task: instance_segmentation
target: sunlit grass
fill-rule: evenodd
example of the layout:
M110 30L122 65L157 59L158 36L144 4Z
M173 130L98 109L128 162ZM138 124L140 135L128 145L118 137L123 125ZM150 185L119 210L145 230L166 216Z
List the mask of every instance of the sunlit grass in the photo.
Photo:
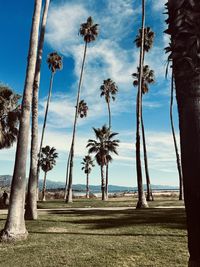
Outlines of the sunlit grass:
M184 209L180 208L162 209L136 210L130 209L121 211L103 210L67 210L40 212L38 221L27 221L27 227L29 234L27 241L11 244L0 244L0 253L1 257L0 266L5 267L13 266L18 267L28 266L55 267L63 266L76 267L112 266L119 267L143 267L147 266L158 267L166 266L171 267L186 267L188 255L187 248L187 241L185 225L185 216ZM1 215L0 225L2 229L5 222L5 215ZM72 204L86 205L81 203L82 199ZM89 203L94 203L98 203L98 200L90 200ZM163 206L163 201L160 200L159 204ZM55 202L54 205L58 205L62 202ZM52 203L45 203L45 205L52 205Z

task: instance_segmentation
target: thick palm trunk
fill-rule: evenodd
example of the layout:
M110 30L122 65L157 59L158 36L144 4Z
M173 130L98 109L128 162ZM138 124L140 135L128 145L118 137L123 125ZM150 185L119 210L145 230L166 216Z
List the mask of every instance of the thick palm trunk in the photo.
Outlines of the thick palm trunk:
M200 10L199 1L191 1L185 0L181 1L177 0L168 0L169 21L169 29L166 31L171 35L172 43L171 47L172 51L171 57L173 60L173 70L175 81L176 94L178 106L180 132L181 150L181 158L183 175L184 191L184 196L187 219L188 241L189 254L190 254L189 266L200 267L200 178L200 122L200 75L199 71L200 67L199 52L199 30L200 24L198 19L200 15Z
M38 41L38 37L40 17L41 8L42 0L36 0L35 2L31 33L27 67L22 106L22 111L19 130L14 170L11 188L10 203L9 207L8 214L5 226L1 233L0 239L4 241L14 240L21 239L25 239L28 233L25 226L24 213L25 192L26 182L26 164L29 132L31 104L32 92L35 70L37 54Z
M148 165L148 161L146 145L145 131L144 126L143 117L143 113L141 109L141 119L142 133L143 145L144 161L145 171L146 179L147 193L146 200L149 201L154 200L151 187L149 172Z
M43 185L42 194L42 201L46 201L46 195L45 197L46 191L46 180L47 172L45 172L44 175Z
M32 108L32 130L31 147L30 168L28 186L28 190L26 200L26 205L25 218L31 220L36 220L37 218L37 214L38 184L37 174L38 152L38 98L40 79L40 71L41 67L43 50L45 31L48 11L50 0L46 0L42 19L38 49L36 67L34 81L33 85Z
M106 180L105 195L106 199L108 199L108 182L109 168L109 163L107 163L106 168ZM111 115L110 102L107 103L108 108L109 120L109 131L111 131Z
M69 203L73 202L72 197L72 192L73 174L73 168L74 152L75 136L76 132L76 128L78 116L78 110L80 98L81 87L83 75L83 72L85 63L87 48L87 42L85 42L85 46L83 59L81 71L80 78L79 82L77 95L76 108L74 122L72 138L71 149L71 155L69 154L70 159L69 170L69 175L67 193L66 202Z
M144 208L148 207L144 193L143 187L142 176L141 160L140 147L140 129L141 115L142 95L142 83L143 69L144 49L144 35L145 15L145 2L146 1L142 0L142 41L140 51L140 55L139 70L140 68L139 77L139 82L137 98L136 113L136 123L137 121L136 128L136 166L137 174L138 194L138 202L136 208Z
M172 132L174 144L175 151L177 163L177 168L179 176L179 200L183 200L183 180L182 169L181 162L179 154L178 149L176 138L174 127L173 120L173 92L174 80L173 75L172 73L171 91L170 108L170 119Z
M89 173L87 173L86 178L86 198L89 199Z
M48 97L46 106L44 119L42 131L40 144L38 156L37 173L38 182L39 184L39 179L40 167L39 163L40 161L42 148L43 146L44 134L45 132L47 119L49 106L51 98L53 84L53 80L54 78L55 72L51 72L51 75L49 88Z
M199 162L200 156L200 91L200 75L195 79L193 78L192 80L188 79L184 84L177 79L176 84L177 97L179 116L180 133L181 141L181 153L183 173L184 189L184 195L187 218L188 238L188 244L191 260L192 261L197 261L199 265L193 265L196 266L200 266L200 198L200 181L199 177L200 173L200 166ZM196 88L197 92L196 96L185 96L181 95L178 91L184 88L188 90L188 92Z
M104 167L102 164L101 169L101 184L102 198L103 201L106 201L105 186L104 170Z

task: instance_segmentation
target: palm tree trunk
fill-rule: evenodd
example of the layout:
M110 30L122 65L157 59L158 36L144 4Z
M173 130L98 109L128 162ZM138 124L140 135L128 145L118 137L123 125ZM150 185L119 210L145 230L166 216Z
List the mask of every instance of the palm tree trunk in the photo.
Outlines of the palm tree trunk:
M148 207L144 193L143 187L142 176L141 160L140 149L140 127L141 115L142 95L142 79L143 73L144 45L144 36L145 16L145 0L142 0L142 41L140 51L140 55L139 70L140 68L139 77L139 82L137 98L136 113L136 163L137 176L138 192L138 202L136 208L144 208Z
M75 136L76 132L76 128L78 116L78 111L80 96L81 87L83 75L83 72L85 63L87 48L87 42L85 42L85 46L84 53L81 70L80 78L79 82L77 95L76 108L74 122L72 138L71 148L71 152L69 170L69 179L67 191L67 195L66 202L69 203L73 202L72 197L72 192L73 174L73 168L74 150Z
M47 172L45 172L44 175L43 187L42 192L42 201L46 201L46 195L45 197L46 189L46 180Z
M68 183L69 181L68 182L69 174L69 166L71 155L71 146L70 148L67 162L66 178L65 187L64 196L64 200L66 200L67 196Z
M109 167L109 163L107 163L106 168L106 180L105 195L107 201L108 198L108 181ZM111 112L110 105L109 101L107 102L108 106L107 104L108 108L109 120L109 132L111 129Z
M102 196L102 200L105 201L106 201L105 188L105 184L104 171L104 167L105 166L101 165L101 184Z
M44 135L46 127L47 118L49 106L51 98L53 83L54 76L55 72L51 72L51 75L49 88L48 97L46 107L44 119L43 125L41 138L39 150L38 157L37 171L38 183L39 181L40 166L39 164L41 156L42 147L43 145Z
M14 170L11 188L10 203L9 207L8 214L5 226L0 235L0 239L4 241L23 239L26 239L28 233L25 226L24 213L25 194L26 180L26 164L29 132L30 120L31 104L32 92L35 70L37 54L39 25L42 0L35 0L34 12L32 22L32 26L30 40L28 59L26 73L26 77L25 82L23 99L22 104L22 111L20 123L18 139L16 153Z
M87 173L86 178L86 198L89 199L89 173Z
M37 218L37 214L38 184L37 172L38 154L38 98L40 79L40 71L41 67L43 50L44 40L46 25L48 11L50 0L46 0L44 9L43 14L41 26L39 42L38 47L36 67L34 81L33 85L32 108L32 130L31 147L30 168L28 184L28 190L26 199L26 203L25 218L29 220L36 220Z
M171 35L172 47L173 58L173 72L175 80L176 95L178 107L179 119L181 154L182 170L183 174L184 194L185 206L187 222L188 240L188 246L190 257L188 266L200 266L200 183L200 166L199 162L200 156L200 72L199 74L200 62L198 57L199 45L199 28L196 23L196 18L200 17L200 9L198 1L189 1L185 0L181 2L177 0L168 0L169 27L167 32ZM187 16L189 16L191 23L188 24ZM190 31L192 27L195 31Z
M176 138L174 127L173 120L173 92L174 80L173 73L172 73L171 90L170 108L170 118L172 133L173 137L174 145L176 156L177 164L177 168L179 176L179 200L183 200L183 182L182 169L181 162L179 154L178 149Z
M145 132L143 118L143 114L142 105L141 107L141 121L142 131L143 147L144 160L145 170L146 179L147 193L146 200L149 201L154 200L151 187L150 178L149 176L148 161L147 153L146 144Z

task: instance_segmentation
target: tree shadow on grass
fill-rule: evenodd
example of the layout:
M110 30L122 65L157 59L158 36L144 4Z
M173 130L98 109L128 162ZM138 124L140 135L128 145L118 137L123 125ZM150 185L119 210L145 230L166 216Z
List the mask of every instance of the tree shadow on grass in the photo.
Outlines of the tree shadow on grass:
M135 210L131 209L123 210L98 210L94 209L85 211L78 210L58 211L49 211L48 214L66 215L66 220L59 221L55 221L51 220L49 221L55 222L59 222L75 224L80 225L80 224L87 225L85 229L104 229L124 227L132 226L137 225L150 225L150 226L154 224L158 226L158 225L164 228L179 229L186 229L186 220L185 213L184 209L168 209L151 209ZM68 220L67 215L72 215L76 218L73 220ZM79 218L81 217L88 217L86 218Z
M132 233L134 234L126 233L119 233L121 234L114 233L116 234L108 233L103 233L85 232L64 232L60 231L60 232L36 231L29 231L29 234L42 234L61 235L59 234L66 235L75 235L92 236L105 236L118 237L122 236L137 237L141 236L142 237L178 237L185 237L188 235L184 234L158 234L140 233Z

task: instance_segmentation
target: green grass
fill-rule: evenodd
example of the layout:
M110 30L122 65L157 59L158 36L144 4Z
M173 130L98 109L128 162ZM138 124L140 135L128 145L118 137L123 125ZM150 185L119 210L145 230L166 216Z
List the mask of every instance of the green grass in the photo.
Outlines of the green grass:
M41 200L38 204L38 208L42 209L47 208L55 208L85 208L92 207L96 208L101 207L135 207L137 203L137 201L136 197L122 197L118 198L111 198L107 201L102 201L99 199L74 199L73 203L65 203L64 200L49 200L45 202L41 202ZM153 201L149 202L149 206L153 208L153 207L158 206L184 206L183 201L179 201L178 198L166 197L156 197L155 201Z
M58 267L62 266L75 267L98 267L102 266L129 267L160 267L164 266L173 267L186 267L188 256L184 209L150 209L143 210L134 210L132 209L120 211L96 210L90 210L84 211L72 210L40 212L38 221L27 221L26 225L29 232L28 240L12 244L0 244L0 253L1 257L0 264L1 267L9 267L13 266L18 267L30 266L45 267ZM5 215L0 215L0 227L2 228L5 222ZM81 199L72 204L81 205ZM60 202L55 202L53 206L60 205ZM98 200L93 200L95 205Z

